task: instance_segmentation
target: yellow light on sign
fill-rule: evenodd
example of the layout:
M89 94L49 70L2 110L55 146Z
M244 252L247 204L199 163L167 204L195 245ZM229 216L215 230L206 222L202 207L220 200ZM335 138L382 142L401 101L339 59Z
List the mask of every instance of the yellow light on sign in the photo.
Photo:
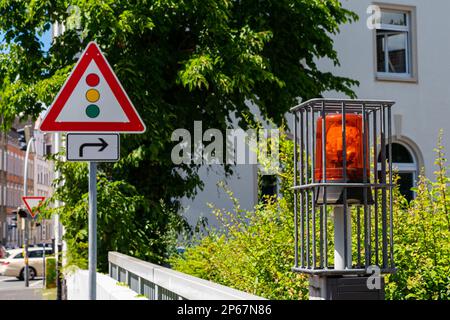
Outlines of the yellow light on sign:
M86 99L90 102L97 102L99 100L100 96L99 92L95 89L89 89L86 93Z

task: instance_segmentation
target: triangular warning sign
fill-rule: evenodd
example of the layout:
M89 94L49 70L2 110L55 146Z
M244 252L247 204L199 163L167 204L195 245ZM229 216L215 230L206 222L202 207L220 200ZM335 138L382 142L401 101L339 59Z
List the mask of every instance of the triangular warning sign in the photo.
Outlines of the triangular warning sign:
M95 42L90 42L86 48L72 72L61 89L47 113L40 126L40 130L44 132L112 132L140 133L145 131L145 126L106 59Z
M22 199L28 210L32 218L36 218L35 217L39 212L39 207L41 204L45 199L45 197L39 196L23 196Z

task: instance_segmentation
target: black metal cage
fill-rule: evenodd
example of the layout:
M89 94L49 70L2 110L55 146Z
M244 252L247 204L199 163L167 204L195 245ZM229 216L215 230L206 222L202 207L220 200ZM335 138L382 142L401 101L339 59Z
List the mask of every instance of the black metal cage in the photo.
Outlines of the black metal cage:
M393 193L391 133L391 109L394 101L361 100L313 99L291 109L294 115L294 186L295 260L294 271L312 274L342 274L368 274L368 266L378 266L381 273L391 273L395 271L393 255ZM327 179L328 170L327 165L327 139L327 118L335 114L342 115L341 129L342 157L342 179L332 181ZM347 132L347 119L349 115L357 115L362 122L361 129L363 154L364 158L361 179L357 181L351 181L347 175L348 140L352 133ZM333 246L333 234L336 230L330 218L332 208L341 207L343 211L344 244L345 254L350 259L345 261L345 268L336 269L334 265ZM317 180L316 159L321 151L319 163L323 170L319 169L321 178ZM350 218L352 243L348 246L349 227ZM322 132L318 142L317 130ZM316 149L318 143L321 150Z

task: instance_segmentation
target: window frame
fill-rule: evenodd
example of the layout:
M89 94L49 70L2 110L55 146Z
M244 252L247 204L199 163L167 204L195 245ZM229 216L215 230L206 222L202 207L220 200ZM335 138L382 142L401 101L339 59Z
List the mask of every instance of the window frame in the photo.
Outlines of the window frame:
M410 82L417 83L418 79L417 70L418 70L417 57L417 46L416 7L381 3L375 3L373 4L379 6L382 12L398 12L406 14L406 26L385 24L381 24L380 28L373 28L373 53L375 80L380 81L387 81ZM407 51L406 58L406 65L407 73L395 73L387 71L388 72L378 72L378 59L377 36L379 30L397 32L406 32L407 36L407 43L406 47ZM385 42L385 63L388 67L388 58L387 42Z
M267 196L271 197L275 197L279 195L280 189L278 176L274 174L272 175L261 175L259 179L260 179L260 184L257 186L259 187L258 194L260 193L261 195L261 199L260 197L259 202L263 201L264 202ZM269 194L270 193L264 194L264 189L265 187L274 188L273 193ZM267 177L271 177L268 179L273 179L272 184L273 182L273 184L269 186L263 184L268 181L264 181L265 177L266 179Z
M28 254L29 258L32 259L42 259L43 257L43 250L30 250ZM38 256L33 256L36 254Z
M12 256L11 259L24 259L23 253L21 252L19 252L15 254L13 258Z
M399 144L407 150L411 156L413 162L409 163L393 162L391 168L399 173L413 173L413 188L417 186L420 170L418 157L412 148L408 145L402 142L396 140L391 142L394 144ZM377 170L380 172L382 168L381 163L377 161ZM413 199L415 199L417 194L413 189L412 191ZM377 149L380 150L382 149Z

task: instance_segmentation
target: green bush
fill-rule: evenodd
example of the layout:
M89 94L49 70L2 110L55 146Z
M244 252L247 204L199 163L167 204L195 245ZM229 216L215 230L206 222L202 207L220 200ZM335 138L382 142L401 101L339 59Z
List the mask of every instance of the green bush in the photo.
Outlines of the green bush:
M188 246L184 254L172 257L171 262L174 269L228 286L271 299L306 299L308 295L307 276L292 273L291 268L294 264L294 249L293 194L290 188L293 184L293 142L281 138L280 145L280 158L282 166L279 176L281 180L281 197L269 199L266 204L259 204L251 211L242 210L238 202L228 190L230 197L234 203L234 210L230 212L217 209L212 209L223 225L219 230L210 228L205 236L192 246ZM421 175L416 190L417 198L409 204L395 189L394 214L394 259L399 272L386 278L386 299L450 299L450 218L449 213L450 199L449 179L446 170L446 162L440 140L439 140L436 163L438 168L435 183ZM332 230L328 233L330 238L329 247L332 247Z
M56 261L55 257L46 257L45 263L46 265L46 273L45 278L46 288L55 288L56 286L56 280L57 276L56 271Z
M307 278L303 275L293 273L291 269L294 264L293 211L293 202L292 193L289 189L292 185L292 164L286 156L292 153L293 143L284 139L280 143L280 155L283 168L281 172L283 197L278 199L268 198L265 204L257 205L253 211L246 211L241 209L237 200L229 190L227 191L234 204L234 210L230 212L213 208L214 213L222 223L223 229L219 230L209 229L208 234L195 245L187 248L183 256L176 256L171 259L171 263L176 270L190 274L263 297L271 299L303 299L307 297Z
M304 299L307 294L306 278L302 275L296 274L291 271L294 261L292 223L293 219L292 214L288 214L288 204L285 199L281 199L276 203L272 201L268 204L257 206L254 211L241 211L237 205L235 212L225 212L215 209L217 215L227 227L227 234L211 230L208 236L204 237L198 245L188 248L182 258L178 257L172 260L175 269L187 273L244 291L271 299Z
M450 190L449 185L450 179L447 174L447 162L445 158L441 141L442 133L439 138L438 146L435 150L437 155L435 163L437 169L435 173L435 182L430 181L422 174L415 189L416 197L410 204L398 201L395 206L394 233L394 259L398 270L396 274L387 277L386 293L387 299L450 299Z

